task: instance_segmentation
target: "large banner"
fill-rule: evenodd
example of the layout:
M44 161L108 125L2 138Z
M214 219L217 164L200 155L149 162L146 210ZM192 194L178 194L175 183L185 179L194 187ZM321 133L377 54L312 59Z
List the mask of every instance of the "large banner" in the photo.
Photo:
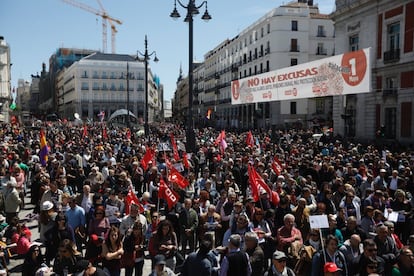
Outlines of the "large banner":
M231 87L232 91L231 96L233 105L240 104L296 99L340 95L363 93L367 93L371 91L371 79L370 48L360 50L322 59L253 76L233 81L232 80Z

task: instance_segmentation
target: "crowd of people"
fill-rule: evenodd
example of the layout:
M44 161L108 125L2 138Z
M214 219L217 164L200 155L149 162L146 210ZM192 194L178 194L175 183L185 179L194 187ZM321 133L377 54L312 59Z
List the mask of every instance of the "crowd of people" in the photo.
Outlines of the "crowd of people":
M385 147L353 143L327 132L316 139L310 130L227 132L210 128L196 129L196 152L187 154L185 146L185 132L180 126L171 124L153 125L149 137L121 128L108 129L103 123L80 126L60 122L28 127L5 125L0 129L1 144L0 160L1 186L0 200L1 266L6 270L10 252L24 259L23 275L122 275L143 275L144 261L151 261L152 275L344 275L414 275L414 197L414 152L407 148L389 150ZM29 229L22 221L21 212L25 207L25 197L35 206L32 216L38 218L38 229ZM39 231L40 240L33 242L31 231ZM326 227L314 227L314 220L326 222ZM47 142L46 155L41 140L42 134Z

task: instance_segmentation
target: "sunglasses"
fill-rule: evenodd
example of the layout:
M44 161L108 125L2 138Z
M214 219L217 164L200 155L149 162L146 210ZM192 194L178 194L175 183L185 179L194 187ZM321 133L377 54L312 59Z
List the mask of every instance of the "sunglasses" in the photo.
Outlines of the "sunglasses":
M368 249L368 252L377 252L377 249Z
M98 212L94 214L98 215L103 215L103 213L101 212Z

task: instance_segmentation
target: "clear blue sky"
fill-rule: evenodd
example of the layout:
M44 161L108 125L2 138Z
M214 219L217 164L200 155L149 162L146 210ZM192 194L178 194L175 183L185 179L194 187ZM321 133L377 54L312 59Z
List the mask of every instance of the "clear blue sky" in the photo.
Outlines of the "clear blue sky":
M100 17L59 0L0 0L0 36L4 36L11 49L12 75L12 87L17 85L18 79L30 80L31 74L41 73L42 62L46 63L48 69L49 57L60 47L71 47L98 50L102 49L102 22ZM116 54L135 54L137 50L144 52L144 38L147 33L149 51L155 50L160 61L156 64L151 62L152 71L159 76L165 90L165 99L172 99L181 63L185 76L188 71L188 25L183 21L186 13L184 9L177 7L182 17L176 21L169 17L174 5L174 0L100 0L108 14L123 21L122 25L118 26L118 32L116 36ZM194 20L194 60L203 60L204 54L226 39L234 36L272 9L291 1L273 0L208 0L208 9L212 19L207 23L200 19L205 9L200 9L200 14ZM321 13L332 13L335 0L313 0L319 7ZM95 0L73 0L87 5L99 10L99 3ZM111 32L108 27L108 52L111 52ZM202 0L196 0L197 4L201 4ZM189 0L182 0L186 5Z

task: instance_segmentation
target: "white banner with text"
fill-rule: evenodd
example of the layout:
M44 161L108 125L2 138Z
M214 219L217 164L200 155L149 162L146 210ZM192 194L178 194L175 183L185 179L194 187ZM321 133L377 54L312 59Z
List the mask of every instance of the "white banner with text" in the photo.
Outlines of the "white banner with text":
M302 64L281 69L233 81L231 84L232 105L241 104L308 98L363 93L371 92L371 79L370 48L346 53Z

